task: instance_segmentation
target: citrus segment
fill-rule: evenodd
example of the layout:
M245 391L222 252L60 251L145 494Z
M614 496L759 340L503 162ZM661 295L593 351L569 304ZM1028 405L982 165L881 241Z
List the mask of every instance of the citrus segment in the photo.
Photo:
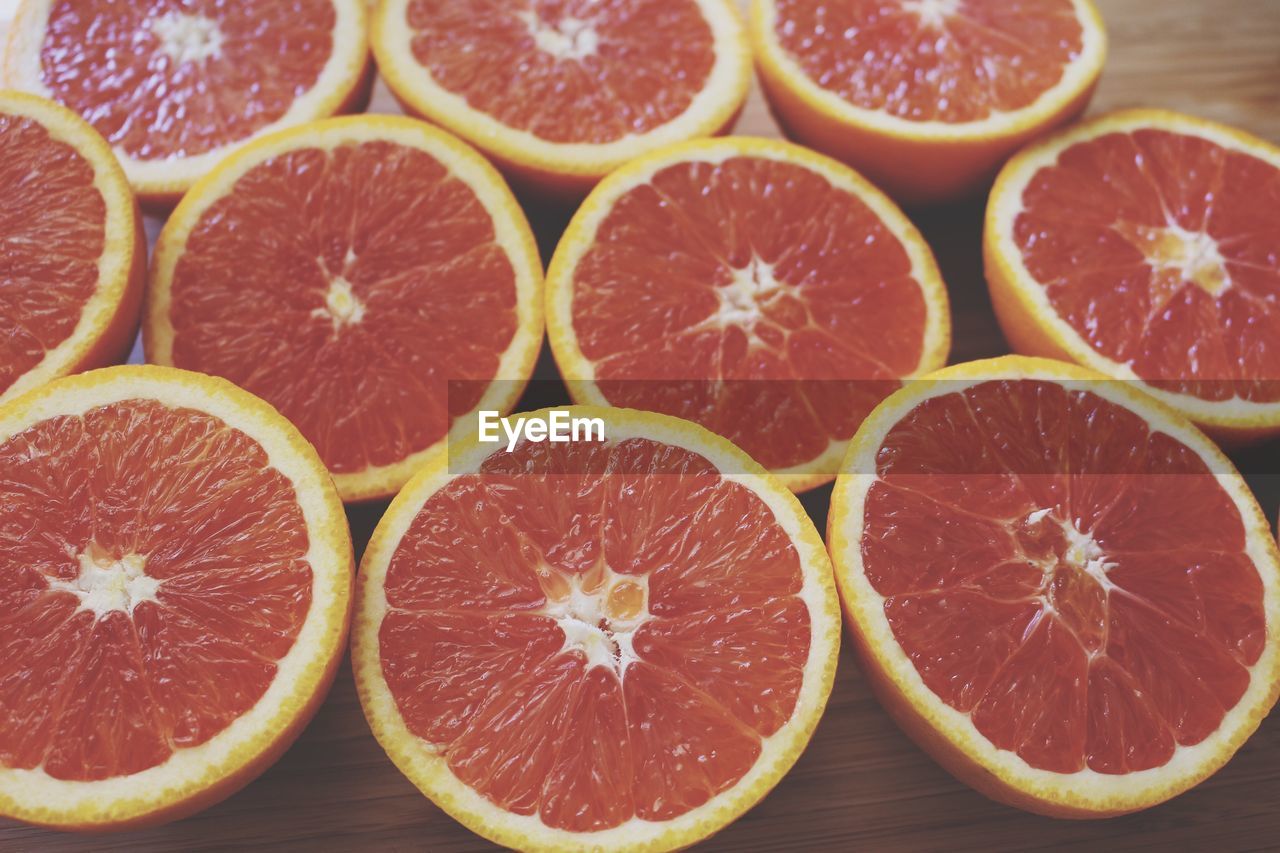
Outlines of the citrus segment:
M0 401L8 400L55 377L125 359L136 331L145 273L145 245L137 210L128 185L109 148L91 128L71 112L39 98L15 92L0 92L0 180L6 188L5 203L0 211L0 250L5 262L0 281L0 321L5 331L0 340Z
M64 828L118 828L179 817L227 795L256 775L294 738L321 700L340 658L351 583L350 543L337 497L314 453L276 412L225 382L162 368L110 368L55 382L0 408L0 506L4 506L4 653L0 671L0 809L8 817Z
M668 417L619 409L569 408L570 414L602 418L607 439L564 444L523 442L511 453L469 440L440 453L397 497L376 532L362 565L353 659L362 703L377 737L403 771L432 799L479 834L516 847L669 849L690 844L723 826L764 795L797 757L822 710L834 670L840 623L822 544L795 499L737 449L699 427Z
M753 0L751 33L766 94L785 129L798 140L854 165L896 197L909 202L938 202L979 188L1018 145L1082 112L1100 73L1106 46L1101 20L1089 0L1037 0L1012 6L980 0L906 0L833 4L809 0Z
M411 43L413 56L442 88L462 98L473 108L509 126L553 143L605 143L651 130L680 116L689 106L709 76L715 60L712 30L696 2L578 4L581 9L557 9L560 4L534 3L527 8L496 8L491 3L415 0L406 6L407 24L416 34Z
M1013 9L998 4L955 0L912 0L887 5L869 0L839 5L820 5L808 0L776 0L776 14L783 25L776 27L779 45L796 59L808 78L855 106L912 121L937 121L953 124L972 122L1027 107L1062 78L1063 68L1083 50L1084 31L1071 0L1042 0ZM903 59L916 56L918 76L907 80ZM985 64L973 61L983 56ZM1016 76L1006 72L1016 67Z
M1269 633L1280 595L1280 558L1256 502L1226 458L1180 416L1121 384L1059 362L1008 357L939 371L892 396L869 417L855 439L834 493L829 535L841 593L862 656L883 700L915 738L962 778L999 799L1049 814L1084 816L1123 813L1156 804L1199 782L1227 761L1273 704L1280 685L1280 654Z
M985 238L988 276L1000 320L1013 345L1026 352L1067 357L1116 377L1141 380L1145 387L1198 422L1231 438L1280 431L1280 351L1271 344L1280 328L1280 269L1274 260L1280 249L1280 224L1266 200L1280 197L1280 150L1226 128L1168 112L1138 110L1102 117L1037 145L1010 161L991 197Z
M548 277L548 318L552 350L575 398L591 403L647 409L691 419L730 439L799 491L829 480L861 418L903 378L942 366L950 343L946 293L926 243L893 204L846 167L784 142L730 138L692 142L659 151L614 173L595 190L572 221L553 258Z
M368 86L370 63L365 38L365 4L360 0L301 0L287 5L257 1L174 3L163 0L124 4L103 0L34 0L25 4L15 22L7 64L8 84L51 98L84 116L114 147L143 200L171 202L237 144L273 129L322 117L357 106Z
M520 182L557 194L580 194L618 165L661 144L720 132L732 123L746 96L750 75L749 52L735 10L724 0L610 0L599 2L496 4L488 1L392 0L379 8L373 27L373 46L382 75L407 109L444 126L476 145Z
M411 119L367 116L313 124L265 138L228 160L181 203L158 240L145 330L148 360L222 376L271 402L313 442L347 500L385 496L397 491L430 447L444 439L453 420L477 408L510 409L531 369L541 335L540 265L525 219L499 178L476 153L439 131Z

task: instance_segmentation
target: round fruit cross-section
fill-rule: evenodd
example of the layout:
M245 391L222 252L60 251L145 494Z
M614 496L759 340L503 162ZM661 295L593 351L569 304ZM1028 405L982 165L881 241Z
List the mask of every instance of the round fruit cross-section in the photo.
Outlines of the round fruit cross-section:
M1131 387L1075 365L1017 355L951 367L912 383L879 406L858 431L834 491L827 533L847 620L870 684L903 728L953 774L994 798L1033 811L1060 816L1108 816L1149 807L1183 792L1224 765L1269 712L1280 690L1280 555L1260 509L1244 481L1217 448L1180 415Z
M1018 154L1001 172L987 209L984 251L991 295L1006 336L1019 352L1071 360L1116 378L1141 380L1142 387L1219 437L1236 442L1280 434L1280 197L1280 148L1227 127L1165 111L1132 109L1101 117L1059 134Z
M401 491L378 526L360 567L352 658L359 695L373 731L396 765L441 808L482 836L519 849L667 850L687 846L725 826L765 795L795 761L811 736L831 690L839 642L839 610L826 549L795 497L736 447L690 422L634 410L572 407L522 416L553 429L556 416L584 429L569 443L523 441L513 449L469 439L442 451Z
M375 15L371 37L380 72L406 109L447 128L483 150L518 183L548 195L580 198L595 182L621 164L660 145L721 132L731 125L746 98L751 74L750 54L743 26L729 0L545 0L496 4L486 0L386 0Z
M75 114L47 100L18 92L0 91L0 184L5 190L0 212L0 403L57 377L126 359L136 334L145 276L146 248L140 218L128 182L104 140Z
M904 378L942 367L949 349L950 323L946 293L928 245L895 205L849 168L800 147L781 141L730 137L671 146L625 166L600 184L577 213L559 244L547 275L547 310L551 347L572 394L578 402L646 409L692 420L727 437L798 492L831 480L861 419Z
M1106 46L1102 21L1090 0L905 0L752 0L750 32L765 94L787 133L799 141L851 164L904 203L933 203L974 192L990 181L1006 157L1031 138L1076 116L1085 108L1103 67Z
M427 124L403 117L362 116L327 120L265 137L229 158L185 197L159 237L153 261L144 332L148 360L226 377L272 403L315 445L348 502L394 495L460 416L479 409L510 411L531 372L542 337L541 265L528 223L499 175L474 150Z
M23 0L13 25L5 67L6 84L55 100L86 118L112 145L142 202L168 206L239 143L273 130L362 107L372 80L372 64L367 45L366 0L145 0Z
M311 717L331 682L344 646L353 574L351 544L340 501L320 461L296 429L261 401L222 380L166 367L112 367L55 381L0 407L0 809L1 816L64 829L115 830L178 818L218 801L251 780L281 754Z

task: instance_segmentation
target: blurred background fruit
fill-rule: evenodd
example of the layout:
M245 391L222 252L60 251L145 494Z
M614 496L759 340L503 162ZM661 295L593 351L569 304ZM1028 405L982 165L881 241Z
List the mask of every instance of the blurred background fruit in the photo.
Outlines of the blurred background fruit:
M536 0L520 4L475 0L384 0L373 19L372 42L381 75L404 109L444 126L490 156L518 188L539 196L576 202L604 175L636 156L668 143L729 131L739 114L750 84L751 60L743 26L729 0L604 0L595 3Z
M373 72L367 42L367 12L364 0L295 0L289 3L255 0L179 4L163 0L122 3L111 0L23 0L11 25L4 66L4 85L52 98L79 113L110 141L144 206L170 207L190 186L236 146L263 133L339 113L362 110L367 103Z
M832 3L821 0L751 0L751 36L761 84L781 127L793 139L851 164L904 204L941 203L983 190L1007 156L1028 141L1076 117L1088 105L1107 54L1104 24L1091 0L1028 0L1014 4L984 0L905 0L893 3L866 0Z
M0 90L0 181L6 189L0 210L0 403L62 375L122 362L131 350L137 332L146 268L146 242L139 210L124 173L101 135L71 111L34 95Z

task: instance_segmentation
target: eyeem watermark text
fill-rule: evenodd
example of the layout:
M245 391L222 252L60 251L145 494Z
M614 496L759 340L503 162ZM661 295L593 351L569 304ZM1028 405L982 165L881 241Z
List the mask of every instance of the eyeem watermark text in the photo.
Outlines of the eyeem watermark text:
M569 412L561 410L551 410L543 417L529 417L519 416L504 418L496 411L480 411L478 438L481 443L500 443L505 439L507 452L512 452L522 439L532 442L605 441L605 425L602 418L572 416Z

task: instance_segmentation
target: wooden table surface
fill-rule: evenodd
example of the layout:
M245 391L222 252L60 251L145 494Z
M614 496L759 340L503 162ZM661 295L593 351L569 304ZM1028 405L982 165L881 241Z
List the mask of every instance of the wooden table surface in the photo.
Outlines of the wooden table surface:
M760 805L701 847L706 850L1025 850L1067 846L1097 849L1276 849L1280 840L1280 715L1273 715L1222 772L1189 793L1145 813L1109 821L1065 822L1036 817L989 801L951 778L899 732L869 693L846 649L827 712L809 748L792 771ZM259 846L277 849L481 851L492 847L454 822L418 793L384 755L366 726L356 698L349 666L344 663L330 696L302 737L274 767L232 798L186 821L138 833L95 837L68 836L0 821L0 851L211 850ZM1280 142L1280 0L1099 0L1111 40L1110 58L1091 111L1138 105L1170 107L1233 124ZM954 330L953 362L1007 352L987 299L979 258L980 203L911 213L937 252L952 299ZM1280 502L1280 441L1236 457L1272 520ZM758 91L753 93L736 131L753 135L778 135ZM546 257L558 235L559 223L539 211L537 224ZM805 496L805 504L822 530L830 488ZM358 540L368 535L382 508L378 506L351 518ZM567 402L562 390L542 384L538 403ZM385 89L379 83L373 109L395 111ZM555 370L544 350L538 376L554 380Z

